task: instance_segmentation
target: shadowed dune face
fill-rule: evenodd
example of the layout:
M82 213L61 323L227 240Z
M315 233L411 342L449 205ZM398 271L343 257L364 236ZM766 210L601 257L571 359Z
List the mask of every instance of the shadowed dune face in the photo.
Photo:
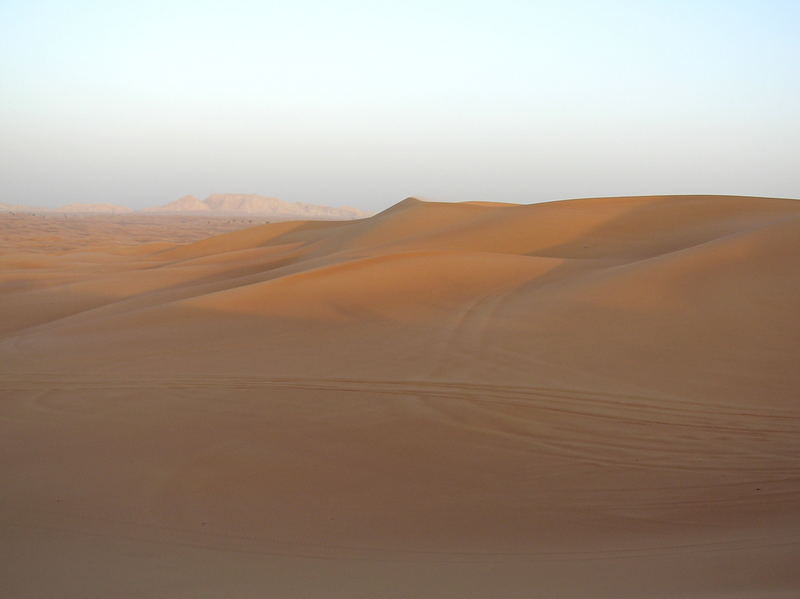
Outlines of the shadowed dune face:
M316 597L501 596L618 597L788 597L800 592L795 564L800 536L800 409L798 405L800 202L767 198L682 196L574 200L526 206L488 203L442 204L409 199L373 217L356 221L266 224L181 245L162 243L137 249L106 246L59 255L6 248L0 256L0 378L8 490L3 499L14 596L45 596L54 588L74 598L111 589L119 597L292 596ZM77 580L70 574L88 559L108 573ZM52 579L33 581L29 573L50 567Z

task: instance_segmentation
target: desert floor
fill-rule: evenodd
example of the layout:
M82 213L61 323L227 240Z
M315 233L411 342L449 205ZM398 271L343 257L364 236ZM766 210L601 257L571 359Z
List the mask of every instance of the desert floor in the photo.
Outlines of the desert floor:
M768 198L677 196L587 199L531 205L404 201L369 219L341 222L252 223L183 217L0 215L0 596L18 599L375 598L795 598L800 594L800 202Z
M164 247L196 241L212 236L266 223L266 219L260 217L175 215L171 214L102 214L62 213L35 210L31 212L0 212L0 254L25 252L55 254L82 251L104 251L117 254L126 250L143 251L155 251L160 243Z

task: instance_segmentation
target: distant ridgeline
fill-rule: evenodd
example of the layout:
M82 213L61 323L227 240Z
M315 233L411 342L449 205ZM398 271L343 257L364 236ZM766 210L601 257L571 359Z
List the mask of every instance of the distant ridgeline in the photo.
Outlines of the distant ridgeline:
M347 220L368 217L369 213L350 207L335 207L284 201L280 199L252 194L214 194L204 200L188 195L162 206L141 210L145 213L234 216L248 215L277 220ZM0 212L47 212L70 213L118 214L134 212L130 207L108 203L73 203L55 209L0 203Z
M189 195L160 207L147 209L146 212L215 214L226 215L254 215L285 219L289 218L310 219L327 219L344 220L362 218L370 215L366 212L350 207L334 207L285 201L275 198L251 194L214 194L204 200L200 200L193 196Z
M22 213L43 212L74 213L96 213L111 214L128 213L132 212L130 207L108 203L98 203L94 204L86 203L73 203L65 205L55 209L41 207L0 203L0 213L7 212L18 212Z

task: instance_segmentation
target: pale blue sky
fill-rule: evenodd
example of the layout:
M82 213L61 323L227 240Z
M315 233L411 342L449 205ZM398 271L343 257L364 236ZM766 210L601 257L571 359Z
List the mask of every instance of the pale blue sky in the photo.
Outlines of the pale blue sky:
M672 193L722 193L800 197L800 2L795 0L661 1L307 1L178 0L90 1L0 0L0 202L55 205L71 202L115 202L140 207L162 204L188 193L202 197L215 192L261 193L289 200L379 209L410 195L450 201L475 200L531 202L572 197Z

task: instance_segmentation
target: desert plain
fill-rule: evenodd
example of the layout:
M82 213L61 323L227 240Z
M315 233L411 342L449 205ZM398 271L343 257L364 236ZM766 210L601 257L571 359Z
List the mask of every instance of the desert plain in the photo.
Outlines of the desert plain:
M0 475L0 596L19 599L362 598L781 598L800 597L800 201L732 196L654 196L586 199L534 204L424 202L411 198L364 220L260 224L175 216L0 216Z

